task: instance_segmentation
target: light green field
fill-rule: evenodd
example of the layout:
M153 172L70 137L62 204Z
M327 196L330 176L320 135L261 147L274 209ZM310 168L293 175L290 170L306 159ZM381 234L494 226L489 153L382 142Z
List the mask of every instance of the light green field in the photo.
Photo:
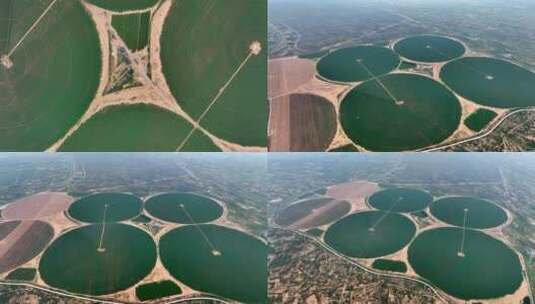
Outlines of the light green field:
M8 70L4 66L0 66L0 145L0 151L43 151L60 138L84 113L94 96L98 86L101 68L99 41L94 23L78 1L58 1L37 26L14 52L11 58L14 65ZM14 20L1 28L0 40L4 39L2 53L13 47L30 26L45 9L47 1L2 1L3 7L11 11L7 14L2 8L0 18L10 18Z
M150 12L143 13L122 15L114 15L112 18L112 25L126 44L128 48L134 51L140 50L147 46L149 38L150 20Z
M263 50L257 57L253 55L201 122L202 126L220 138L246 146L266 146L267 123L268 119L267 92L266 22L258 22L267 18L267 1L235 0L218 1L200 0L183 0L174 2L165 22L161 39L161 57L164 75L171 90L181 107L195 119L202 114L248 55L250 44L254 41L261 42Z
M68 139L61 148L62 151L174 151L193 128L186 120L171 112L152 106L151 105L114 106L99 112L81 126L79 130ZM220 151L209 138L197 130L181 151Z

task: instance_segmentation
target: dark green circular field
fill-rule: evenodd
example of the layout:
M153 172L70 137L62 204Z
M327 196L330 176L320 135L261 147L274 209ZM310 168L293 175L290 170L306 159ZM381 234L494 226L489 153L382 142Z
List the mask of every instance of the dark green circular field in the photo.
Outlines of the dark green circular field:
M100 193L88 196L87 196L78 200L71 205L68 210L68 214L73 218L82 222L91 223L102 223L105 219L105 222L117 222L127 220L136 217L141 213L142 207L142 201L133 195L121 193Z
M214 225L202 225L196 226L190 225L172 230L161 237L160 242L160 256L164 266L169 271L171 275L185 284L197 290L217 295L242 302L251 303L262 303L267 302L267 263L268 247L261 241L242 232L236 230ZM204 238L200 231L204 234Z
M386 211L390 210L392 212L412 212L424 209L433 201L433 197L428 193L421 190L409 188L389 188L375 193L368 198L368 203L373 207L380 210Z
M413 61L434 63L448 61L462 56L466 50L464 46L459 42L450 38L430 35L422 35L420 36L415 36L403 39L398 42L394 45L394 51L401 55L401 56Z
M278 213L275 219L276 223L282 226L294 226L294 228L303 229L308 229L327 224L341 218L351 211L351 206L348 202L329 198L314 198L300 201L290 205Z
M58 1L28 36L23 41L10 57L13 65L9 70L0 64L0 151L42 151L48 148L68 131L85 112L96 93L99 83L101 68L101 55L98 36L94 23L79 1ZM1 12L0 17L13 18L0 33L0 56L13 48L24 34L23 29L28 29L45 8L42 1L11 1L11 12Z
M374 46L358 46L356 47L346 48L334 51L320 60L317 65L317 70L319 75L329 80L344 82L356 82L368 80L378 76L386 74L394 70L399 65L400 61L399 57L391 50L387 48Z
M209 222L218 219L223 213L223 207L215 201L207 197L190 193L173 192L175 193L166 193L154 196L148 199L145 204L145 209L153 216L164 221L184 224L201 223Z
M464 246L464 257L459 254L463 228L448 227L429 230L419 234L410 246L408 252L408 259L412 267L418 274L449 294L460 299L468 300L473 299L487 299L498 298L512 293L518 289L523 279L520 261L516 253L502 242L479 231L467 229Z
M486 200L474 197L469 197L460 196L456 197L448 197L437 200L431 206L430 210L432 215L442 221L452 225L462 227L466 216L466 227L481 229L493 228L501 225L507 221L507 213L501 208Z
M111 106L98 112L87 121L73 134L69 137L61 147L60 151L86 152L95 151L122 152L175 151L185 139L193 128L191 124L183 118L172 112L151 105L138 104L130 105ZM180 151L212 152L221 151L208 136L197 129Z
M483 57L465 57L451 62L445 65L440 72L440 78L454 91L465 98L482 105L500 108L529 107L535 105L535 85L535 73L512 63L502 60Z
M85 0L88 2L101 8L113 11L119 12L135 10L139 10L146 9L152 7L157 4L160 0Z
M416 232L416 227L412 221L405 216L395 213L388 213L380 211L368 211L350 215L331 225L325 234L324 241L330 246L336 250L350 257L365 258L373 258L388 255L397 252L407 245L411 240Z
M268 119L267 86L267 23L258 21L267 19L267 1L235 0L216 1L206 0L183 0L174 2L163 26L161 38L161 52L162 70L171 91L180 106L194 119L199 118L242 63L243 67L213 105L200 124L207 130L216 136L226 140L246 146L266 146L267 123ZM253 55L244 63L250 52L250 46L255 41L260 42L262 50L258 55Z
M105 232L103 236L102 247L99 247L102 225L97 224L86 226L72 230L62 235L50 245L41 258L39 268L42 279L50 286L75 293L94 295L106 295L129 288L141 280L151 272L156 262L157 256L156 245L150 235L140 229L129 225L113 223L105 225ZM100 252L98 248L103 248Z
M401 151L418 149L442 142L450 136L458 127L461 117L461 107L457 98L440 83L427 77L410 74L390 74L361 84L348 93L340 105L340 118L343 129L349 138L354 142L371 151Z

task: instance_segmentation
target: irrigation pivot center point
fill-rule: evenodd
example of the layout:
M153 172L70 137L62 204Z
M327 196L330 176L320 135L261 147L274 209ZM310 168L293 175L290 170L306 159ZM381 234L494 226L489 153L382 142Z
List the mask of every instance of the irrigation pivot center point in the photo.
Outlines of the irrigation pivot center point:
M250 52L254 55L256 56L256 55L260 54L261 50L262 50L262 46L260 42L258 41L254 41L250 44L249 48Z
M215 256L221 256L221 252L217 250L212 250L212 255Z
M488 80L492 80L495 78L491 75L486 75L485 79L486 78Z
M1 63L6 69L10 69L13 65L13 63L12 61L8 55L2 55L0 58Z

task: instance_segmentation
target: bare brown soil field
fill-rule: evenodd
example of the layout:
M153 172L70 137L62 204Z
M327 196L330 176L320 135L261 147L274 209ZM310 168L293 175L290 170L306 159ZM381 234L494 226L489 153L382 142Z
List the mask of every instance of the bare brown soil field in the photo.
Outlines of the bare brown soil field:
M311 213L297 221L289 227L295 229L300 229L305 230L325 225L330 223L344 216L351 210L351 206L348 202L339 200L333 200L321 207L316 209L313 209Z
M47 223L40 221L24 221L19 225L5 238L0 243L0 273L2 273L16 268L26 263L42 252L48 243L52 240L54 233L53 228Z
M354 181L350 182L336 185L328 188L326 195L333 198L340 200L346 200L352 202L358 200L365 199L378 190L378 184L366 181Z
M67 209L73 200L71 197L64 193L56 192L43 192L27 197L26 197L11 203L2 211L2 216L7 219L15 219L24 220L37 219L61 213Z
M310 60L293 57L271 60L268 62L268 94L269 98L276 98L293 92L313 78L315 74L315 63Z
M21 222L19 221L12 221L8 222L4 222L0 223L0 241L1 241L9 235Z
M333 105L329 101L322 97L310 94L291 94L276 98L271 101L270 121L269 130L269 151L324 151L328 148L336 133L337 129L337 123L336 112Z

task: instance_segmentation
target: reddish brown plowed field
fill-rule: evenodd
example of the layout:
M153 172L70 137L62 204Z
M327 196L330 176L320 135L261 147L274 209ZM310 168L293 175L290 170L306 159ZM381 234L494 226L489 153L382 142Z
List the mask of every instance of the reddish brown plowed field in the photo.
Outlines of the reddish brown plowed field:
M286 58L270 60L268 64L268 94L269 98L276 98L291 93L313 78L315 74L315 63L310 60L292 57L290 58Z
M1 241L9 235L21 222L19 221L9 221L11 222L6 222L0 223L0 241Z
M12 270L24 264L32 259L43 251L47 245L52 240L54 233L53 228L47 223L39 221L24 221L19 225L6 237L0 242L0 273Z
M269 147L270 151L324 151L328 148L336 133L337 124L336 121L336 113L333 105L328 101L322 97L310 94L292 94L274 99L271 102L269 141Z
M63 193L55 192L43 192L27 197L26 197L11 203L2 211L2 216L7 219L18 219L23 220L38 219L42 217L50 216L65 211L73 201L71 197Z

